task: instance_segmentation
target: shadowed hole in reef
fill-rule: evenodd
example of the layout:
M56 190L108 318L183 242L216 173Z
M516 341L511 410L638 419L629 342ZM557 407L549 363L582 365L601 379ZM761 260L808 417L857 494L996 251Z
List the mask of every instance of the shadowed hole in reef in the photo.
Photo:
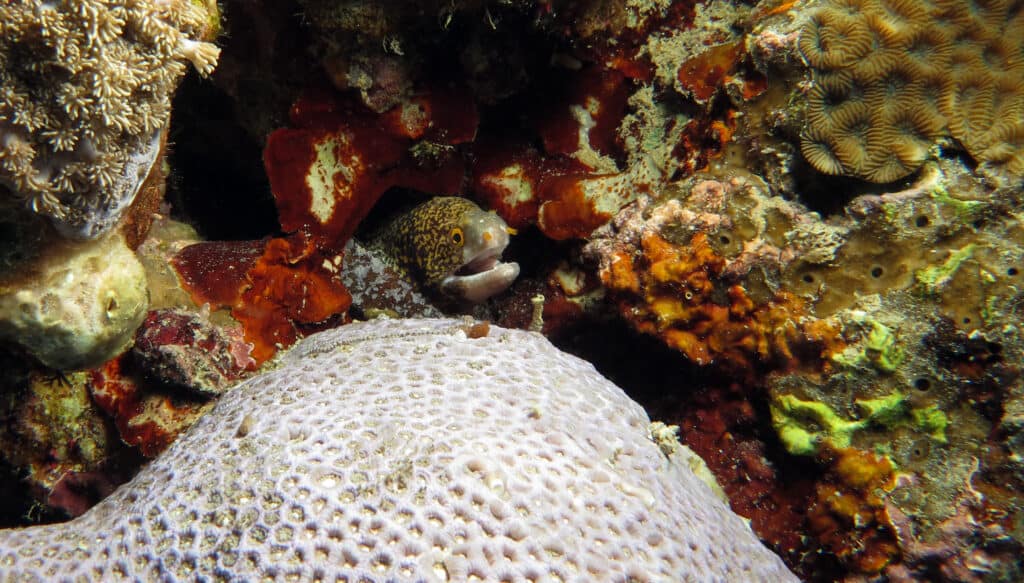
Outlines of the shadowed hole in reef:
M844 176L833 176L822 174L814 170L802 156L794 159L794 163L790 173L794 180L794 192L799 193L798 200L812 210L825 216L841 214L845 206L857 197L862 195L901 191L911 187L920 177L920 170L916 171L905 177L889 183L881 184Z
M173 218L187 222L195 227L203 237L209 240L236 240L257 239L279 232L277 214L262 162L262 145L246 133L236 121L231 99L208 80L203 80L193 73L186 76L174 98L168 152L171 171L168 181L166 199L171 205Z

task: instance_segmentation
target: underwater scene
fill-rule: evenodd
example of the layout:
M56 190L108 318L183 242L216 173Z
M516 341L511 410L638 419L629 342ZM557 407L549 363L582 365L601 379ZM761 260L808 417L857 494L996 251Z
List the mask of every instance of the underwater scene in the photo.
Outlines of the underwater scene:
M1015 582L1024 575L1024 0L0 0L0 581L693 582Z

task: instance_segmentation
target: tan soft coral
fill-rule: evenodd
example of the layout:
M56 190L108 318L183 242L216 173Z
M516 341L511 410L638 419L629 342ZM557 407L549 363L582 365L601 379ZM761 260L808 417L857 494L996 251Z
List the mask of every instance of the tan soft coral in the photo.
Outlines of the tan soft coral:
M952 135L981 165L1016 176L1024 172L1024 150L1020 149L1024 129L1024 59L1020 59L1024 27L1024 13L1013 12L1010 1L993 0L971 4L956 0L826 0L807 22L800 34L798 48L811 70L811 83L807 95L807 122L800 138L803 155L819 172L852 176L879 183L897 180L917 170L928 157L931 146L944 135Z
M31 210L50 218L65 236L93 239L111 228L130 204L161 150L161 135L169 120L171 94L185 70L185 61L191 62L202 75L212 72L220 50L204 40L216 35L219 17L215 3L178 0L112 2L105 0L31 1L0 4L0 206L11 207L23 203Z

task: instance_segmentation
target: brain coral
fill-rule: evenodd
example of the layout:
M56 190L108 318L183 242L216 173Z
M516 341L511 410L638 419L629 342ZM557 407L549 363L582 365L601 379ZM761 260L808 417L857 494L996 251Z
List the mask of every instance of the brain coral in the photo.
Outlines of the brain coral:
M1007 0L825 0L800 32L799 49L812 71L812 82L807 97L807 121L800 140L804 157L820 172L853 176L876 182L890 182L914 172L928 156L928 150L937 139L948 134L960 142L971 156L984 166L1018 176L1024 174L1024 14L1018 2Z
M51 218L64 235L76 238L95 238L111 227L132 201L161 149L161 133L168 123L171 95L189 60L204 75L212 71L220 50L201 39L214 33L218 16L213 1L174 0L113 2L108 0L25 1L0 3L0 205L22 202L34 211Z
M71 523L0 532L0 579L51 580L59 576L84 580L119 578L148 580L267 579L373 581L795 581L783 565L675 454L665 454L652 438L645 412L585 362L557 351L540 335L491 327L488 332L446 319L357 323L307 338L283 358L278 369L248 380L226 394L209 414L127 485Z

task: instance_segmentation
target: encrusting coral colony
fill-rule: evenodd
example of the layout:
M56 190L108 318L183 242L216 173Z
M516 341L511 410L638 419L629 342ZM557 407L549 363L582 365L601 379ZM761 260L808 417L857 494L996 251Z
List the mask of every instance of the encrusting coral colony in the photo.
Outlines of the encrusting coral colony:
M134 198L161 150L170 114L170 98L189 61L203 76L211 73L220 50L202 38L216 36L216 7L212 16L202 1L170 0L166 2L38 1L6 3L0 10L0 83L2 182L6 196L53 220L63 234L76 238L94 238L113 227Z
M0 3L0 496L0 580L682 581L1020 581L1024 535L1024 0L455 0L412 2L377 0L30 0Z

